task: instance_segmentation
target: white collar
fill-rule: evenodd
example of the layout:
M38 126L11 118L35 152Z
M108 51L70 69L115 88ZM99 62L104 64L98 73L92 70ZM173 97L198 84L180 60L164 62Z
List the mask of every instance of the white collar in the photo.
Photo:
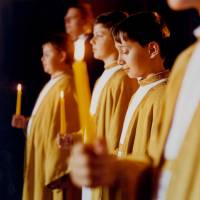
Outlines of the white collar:
M200 26L199 26L196 28L195 29L193 32L193 33L196 38L200 38Z

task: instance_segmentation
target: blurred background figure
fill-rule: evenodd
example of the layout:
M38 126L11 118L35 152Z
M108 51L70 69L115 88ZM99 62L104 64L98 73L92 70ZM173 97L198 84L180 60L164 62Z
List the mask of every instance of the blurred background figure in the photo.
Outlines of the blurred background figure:
M59 185L60 179L61 179L68 174L67 160L70 153L66 150L60 150L57 146L56 142L57 134L60 132L61 128L60 91L64 92L65 107L66 129L63 134L74 132L79 130L78 110L75 98L75 91L73 78L71 69L70 68L71 60L67 52L67 37L65 33L62 34L56 34L52 35L46 40L42 46L43 54L41 59L44 71L52 77L50 79L45 85L39 95L33 110L31 116L28 120L22 115L14 115L12 119L12 125L13 127L26 129L27 140L26 141L26 154L24 170L23 200L43 200L52 199L61 200L65 199L64 195L65 193ZM57 190L54 190L56 187L51 185L56 185ZM73 195L77 195L76 191ZM70 187L69 183L67 186ZM71 189L67 188L72 192ZM72 197L71 199L76 199Z
M68 9L64 18L65 23L65 27L66 33L70 35L72 42L74 42L79 39L81 38L81 39L85 40L85 48L86 46L84 60L86 61L87 65L91 91L93 89L95 82L99 76L100 76L103 71L103 63L95 59L94 59L91 46L89 42L92 37L93 16L92 9L91 5L87 3L81 3L77 4L70 5ZM73 58L73 48L71 51L72 55L71 55Z

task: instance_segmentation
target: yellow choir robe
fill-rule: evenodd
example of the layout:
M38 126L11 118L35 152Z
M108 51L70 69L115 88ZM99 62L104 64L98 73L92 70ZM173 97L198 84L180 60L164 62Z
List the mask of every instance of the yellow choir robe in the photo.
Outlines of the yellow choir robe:
M152 88L147 92L142 100L139 104L134 112L127 130L126 136L123 145L119 144L119 148L118 151L120 151L122 160L125 159L137 162L144 162L146 166L143 171L146 172L146 167L147 169L151 162L151 155L149 155L147 150L151 139L150 139L154 133L155 128L157 119L161 104L161 100L165 92L167 81L168 80L164 80L164 81L160 83ZM136 199L144 197L139 197L133 192L132 188L128 188L127 185L117 183L117 184L109 188L102 188L102 194L97 194L103 197L104 200L109 199ZM139 85L144 86L159 80L163 79L167 79L169 75L169 71L165 69L165 71L157 75L152 75L145 79L139 81ZM96 193L95 199L99 199L98 198ZM132 172L134 174L134 168ZM143 164L141 166L143 169ZM142 191L145 193L145 190Z
M155 167L160 165L162 155L164 146L165 146L166 140L170 129L176 103L177 97L178 96L184 74L190 58L195 47L195 44L194 44L181 53L177 58L174 64L170 75L168 81L165 94L163 98L162 99L162 105L160 111L157 123L158 122L154 130L156 132L151 139L148 151L152 158L153 164Z
M171 72L165 92L161 102L160 111L158 114L158 119L151 132L156 134L151 135L148 146L146 150L149 158L145 155L135 159L132 154L123 157L122 160L129 161L136 166L131 168L130 172L135 179L132 185L132 193L130 189L126 195L123 191L125 192L127 187L122 180L115 183L110 190L114 195L110 199L126 199L130 200L147 199L153 199L158 190L157 182L159 178L160 170L164 169L165 162L163 159L163 153L168 134L170 129L176 103L179 92L188 63L196 46L195 44L188 48L178 56ZM166 200L174 200L178 199L185 200L193 200L200 199L200 161L199 159L200 131L199 119L200 115L200 105L199 105L194 115L182 144L177 158L171 163L171 180L166 195ZM152 173L153 177L153 182L148 182L149 174L145 174L149 169ZM141 198L142 194L151 189L151 194L145 198ZM104 199L108 199L106 195Z
M104 87L101 93L98 104L96 114L95 113L96 125L97 137L105 138L107 143L108 148L111 153L115 151L118 145L120 137L124 119L129 102L133 93L137 90L138 86L137 81L129 78L123 70L119 70L113 74Z
M67 127L67 133L74 132L79 130L78 111L77 104L75 98L73 78L71 72L67 72L62 78L58 80L48 92L41 103L36 113L32 119L32 123L29 135L27 136L26 151L25 155L24 178L23 196L23 200L61 200L64 198L62 193L63 191L58 189L52 190L47 187L46 186L56 180L68 173L67 160L69 156L65 150L59 149L56 140L57 135L60 129L60 110L59 99L60 91L63 90L65 94L65 107Z
M138 87L137 81L134 79L130 79L124 71L120 69L112 75L112 76L108 81L104 87L100 96L95 116L96 122L97 137L105 138L110 153L114 153L118 146L123 124L124 119L128 106L131 97L137 89ZM97 188L92 190L92 199L99 199L102 192L102 188Z
M180 149L178 155L176 159L172 161L171 166L171 178L166 195L166 200L173 200L177 199L188 200L193 200L200 199L200 161L199 156L200 134L200 126L199 122L200 116L200 105L199 105L191 121L185 137ZM160 162L160 159L162 155L162 151L164 147L168 133L170 129L173 116L176 104L177 97L179 93L186 69L193 52L197 44L193 44L188 48L180 54L176 61L170 78L168 87L167 87L165 100L163 108L160 126L158 132L159 134L152 145L158 144L157 149L160 153L156 153L156 148L151 148L150 150L155 157L155 165ZM164 161L159 164L161 169L164 169L165 161Z
M170 129L175 107L176 106L176 102L184 75L185 71L194 49L196 45L192 45L182 53L177 58L172 71L169 77L167 86L162 101L158 115L158 120L156 120L156 123L151 132L156 134L152 134L149 143L147 150L149 157L145 156L142 158L136 159L131 155L126 156L124 159L130 160L137 165L141 164L140 171L138 166L137 170L132 169L135 175L136 183L133 187L133 196L129 199L138 199L138 195L139 196L146 191L152 190L148 199L154 199L158 190L158 182L160 171L164 168L163 153L168 134ZM198 124L199 107L196 112L191 123L186 137L181 147L178 157L172 164L171 169L172 177L168 189L166 196L166 200L181 199L188 200L195 200L200 198L199 193L200 182L198 176L199 178L199 166L198 153L199 132L200 128ZM153 182L149 182L145 173L148 169L152 172L153 178ZM188 153L190 156L185 157ZM147 184L145 185L145 181Z
M145 86L149 84L153 83L162 79L167 79L163 81L164 82L159 83L148 91L145 95L142 100L139 104L134 112L128 127L125 138L124 143L119 145L119 150L123 157L129 154L132 154L133 158L137 160L146 160L150 159L147 151L150 139L154 133L154 127L155 127L161 105L161 100L165 92L167 81L169 75L169 71L165 69L165 71L157 75L151 75L151 76L139 81L140 86Z

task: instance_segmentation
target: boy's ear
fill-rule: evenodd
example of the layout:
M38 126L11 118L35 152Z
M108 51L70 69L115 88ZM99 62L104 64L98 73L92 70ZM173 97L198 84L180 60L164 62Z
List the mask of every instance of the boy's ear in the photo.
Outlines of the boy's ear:
M66 52L62 51L60 53L60 60L61 62L65 62L65 59L66 61L67 56Z
M150 59L152 59L156 57L156 56L160 54L160 47L158 43L153 41L154 42L150 42L147 47L148 49L148 51Z

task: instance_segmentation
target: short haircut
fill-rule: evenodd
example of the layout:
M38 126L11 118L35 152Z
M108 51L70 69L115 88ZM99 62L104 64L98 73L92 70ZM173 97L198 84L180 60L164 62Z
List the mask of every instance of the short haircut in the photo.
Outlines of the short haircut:
M115 40L116 41L121 43L121 36L125 41L130 40L132 40L138 42L141 46L145 46L149 43L154 41L158 43L160 47L161 56L165 58L167 51L167 42L170 35L169 29L167 27L165 23L158 13L154 12L140 12L130 16L115 26L112 30L113 35Z
M69 55L71 55L70 41L68 37L67 38L67 34L63 33L53 33L49 35L48 35L43 42L43 46L44 45L48 43L52 44L56 50L57 49L60 53L62 51L66 52L67 56L66 62L67 64L71 64L72 62L72 58L71 60Z
M113 27L114 26L121 21L127 18L128 14L124 12L120 11L112 11L114 12L110 12L104 13L98 16L97 17L95 21L95 24L102 24L105 28L112 29Z

